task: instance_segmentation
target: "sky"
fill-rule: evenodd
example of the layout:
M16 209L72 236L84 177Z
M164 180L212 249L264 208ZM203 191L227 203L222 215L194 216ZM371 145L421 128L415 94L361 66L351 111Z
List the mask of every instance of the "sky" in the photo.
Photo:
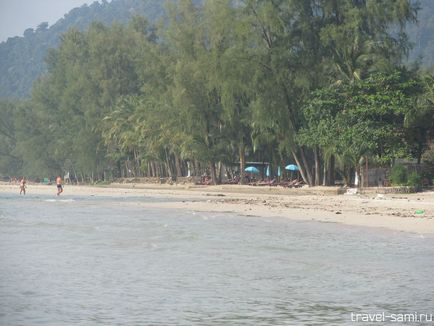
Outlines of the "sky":
M79 7L84 4L90 4L97 0L0 0L0 42L6 41L8 37L22 36L24 31L28 28L36 28L41 22L48 22L50 26L65 15L70 10L76 7Z

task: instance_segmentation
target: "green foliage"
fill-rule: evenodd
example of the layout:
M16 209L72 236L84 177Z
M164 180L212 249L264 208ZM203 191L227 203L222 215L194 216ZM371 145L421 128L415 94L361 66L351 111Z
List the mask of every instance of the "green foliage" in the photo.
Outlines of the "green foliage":
M427 149L424 153L422 157L424 163L428 164L429 165L434 167L434 147L432 144L431 147Z
M403 72L396 72L392 74L373 74L360 81L344 82L321 89L312 93L312 97L307 101L303 109L305 124L300 130L297 140L302 144L312 148L316 146L322 149L324 153L333 153L337 158L343 172L350 166L358 168L360 157L368 155L378 163L387 163L398 157L405 157L409 150L408 143L404 140L406 135L405 122L413 111L414 96L417 88L417 81L410 78Z
M415 171L413 171L408 175L407 184L408 186L413 187L417 189L420 189L422 186L422 176Z
M400 61L403 55L407 53L409 46L403 32L407 22L414 22L416 17L416 6L406 1L399 0L391 1L388 6L376 1L372 1L359 5L350 0L344 0L337 6L328 1L324 1L324 18L332 23L326 25L320 32L321 41L328 53L328 61L335 66L338 79L362 79L369 73L380 70L387 70L393 67L395 63ZM390 33L390 26L399 26L399 31L394 34Z
M33 142L39 142L48 149L47 156L56 164L59 171L64 163L67 159L75 171L83 175L92 176L101 175L107 166L106 157L107 149L102 138L103 127L101 120L110 113L120 97L130 94L138 94L144 82L144 77L137 72L143 71L143 51L155 45L148 37L152 31L136 31L138 19L135 26L125 27L114 25L110 28L98 23L93 24L86 33L71 29L63 36L61 47L51 51L48 61L49 67L49 74L35 85L32 98L33 111L41 125L40 133L44 138L33 138ZM47 130L52 136L48 137Z
M397 164L393 166L390 173L390 180L393 185L405 185L407 182L407 169L401 164Z
M340 75L352 76L360 74L363 69L371 70L370 67L387 66L388 62L384 58L384 53L400 55L400 51L395 51L396 47L402 45L406 37L400 33L399 24L407 19L414 20L414 9L408 10L409 6L406 0L390 1L390 6L386 6L382 3L373 1L367 6L354 7L351 1L342 1L339 7L333 7L329 1L312 2L306 1L297 3L297 1L265 3L263 10L257 10L257 19L265 19L280 11L276 19L270 22L261 21L261 25L254 24L260 28L270 27L269 42L274 37L274 33L285 27L279 23L285 21L290 22L295 15L289 14L304 8L303 17L308 18L311 12L324 12L323 20L330 21L340 16L340 20L327 26L318 35L316 29L321 26L320 17L311 17L313 22L300 24L295 20L291 27L295 32L287 40L303 35L299 44L308 44L317 48L319 37L334 59L330 61L340 71ZM142 15L152 22L164 17L164 1L144 0L117 0L111 1L96 2L72 10L61 19L51 26L43 22L35 29L30 28L25 31L23 37L13 37L0 44L0 97L21 98L29 96L33 82L46 72L45 58L50 48L56 48L60 43L60 36L72 27L84 32L95 20L109 26L114 22L125 24L136 15ZM409 51L409 62L414 62L421 56L421 62L426 67L431 67L434 61L433 52L434 19L433 21L434 6L432 0L419 0L421 9L418 15L418 23L411 24L406 30L414 49ZM392 39L384 28L390 20L394 20L396 37ZM303 75L296 76L300 82L307 82ZM247 1L251 9L256 5L254 1ZM311 63L316 63L311 56L304 58ZM214 15L218 19L218 11L214 11ZM301 27L297 30L293 29L296 25ZM212 25L213 30L218 25ZM379 38L385 42L379 43ZM346 49L341 45L346 44ZM195 1L199 3L207 1Z
M19 104L7 101L0 102L0 171L6 175L15 173L20 168L22 163L21 159L15 151L17 141L16 136L16 131L15 122L19 118L14 114L18 110Z
M87 29L71 28L62 35L58 47L50 50L46 58L48 72L33 85L31 101L0 103L0 172L5 173L21 173L40 177L69 171L77 178L92 181L120 176L139 176L144 174L162 176L185 175L187 166L199 172L209 169L215 181L217 166L248 160L283 163L296 161L306 182L312 185L321 178L319 170L326 166L333 170L335 160L340 170L349 175L359 168L361 156L381 164L406 156L425 158L433 126L432 75L422 76L399 67L400 59L406 52L407 42L390 29L413 20L415 7L407 0L384 2L357 2L345 0L332 7L329 1L272 1L250 0L233 5L231 0L202 1L183 0L167 3L166 19L159 28L136 14L127 25L116 23L110 26L97 22L89 23ZM79 19L84 8L106 8L125 4L151 6L152 1L123 0L89 6L72 12L66 19ZM26 31L26 39L49 33L53 27L41 24L36 31ZM103 16L111 22L114 18L108 9ZM313 165L318 173L312 176Z

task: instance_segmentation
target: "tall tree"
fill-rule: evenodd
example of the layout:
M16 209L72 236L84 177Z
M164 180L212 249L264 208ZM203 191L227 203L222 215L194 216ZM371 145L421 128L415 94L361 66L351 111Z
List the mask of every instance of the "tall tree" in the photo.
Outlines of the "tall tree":
M190 151L199 161L207 162L213 182L217 183L216 163L221 160L222 141L225 137L221 116L222 112L221 97L217 88L210 81L211 69L209 59L211 53L208 34L204 24L204 16L200 7L195 6L193 2L188 0L183 0L177 5L169 6L169 26L167 32L167 38L170 43L170 49L174 59L174 68L173 72L174 84L172 94L175 107L181 111L181 116L185 119L183 123L190 136Z

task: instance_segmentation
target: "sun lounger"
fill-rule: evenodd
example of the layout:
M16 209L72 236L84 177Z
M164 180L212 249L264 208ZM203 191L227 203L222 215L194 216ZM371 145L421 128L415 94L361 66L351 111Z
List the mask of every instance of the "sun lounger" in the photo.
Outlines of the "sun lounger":
M261 186L275 186L277 185L277 181L274 179L272 180L266 180L258 182L256 185Z

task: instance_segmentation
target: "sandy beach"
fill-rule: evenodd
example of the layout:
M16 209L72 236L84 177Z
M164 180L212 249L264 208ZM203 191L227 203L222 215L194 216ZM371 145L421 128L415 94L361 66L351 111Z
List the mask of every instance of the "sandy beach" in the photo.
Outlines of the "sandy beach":
M363 195L337 195L337 188L328 188L290 189L274 187L259 187L232 185L212 186L140 184L112 184L108 186L84 186L66 185L63 196L109 196L118 197L139 196L162 197L177 199L169 202L135 203L144 207L161 207L175 209L185 209L194 211L227 212L248 216L258 216L270 218L288 218L296 220L310 220L329 223L339 223L350 225L383 228L398 231L426 234L434 234L434 191L411 194ZM29 184L27 188L27 194L56 195L56 185L49 185ZM19 197L19 185L0 184L0 192L7 193L16 193Z

